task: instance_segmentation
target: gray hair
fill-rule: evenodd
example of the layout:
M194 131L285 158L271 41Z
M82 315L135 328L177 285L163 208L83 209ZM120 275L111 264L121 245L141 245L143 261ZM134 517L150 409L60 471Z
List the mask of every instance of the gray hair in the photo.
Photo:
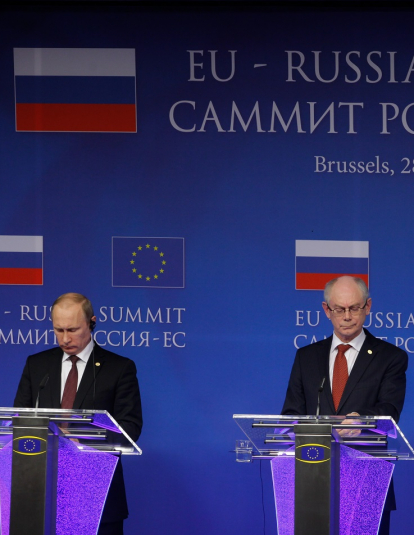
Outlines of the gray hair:
M359 288L362 294L363 300L366 301L369 297L369 291L365 282L361 278L357 277L352 277L354 281ZM326 303L328 303L332 289L335 284L341 277L338 277L331 280L325 285L324 292L324 299Z

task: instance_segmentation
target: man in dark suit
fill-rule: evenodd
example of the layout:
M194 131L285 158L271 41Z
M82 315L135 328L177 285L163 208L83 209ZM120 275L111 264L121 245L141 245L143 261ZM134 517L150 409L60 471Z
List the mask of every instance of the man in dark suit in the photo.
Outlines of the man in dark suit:
M293 415L316 414L318 389L325 377L325 385L320 395L320 415L381 415L392 416L397 423L404 404L408 358L406 352L385 341L376 338L363 328L366 316L370 313L372 302L365 284L361 279L347 276L343 276L328 282L325 288L323 308L334 329L333 335L327 339L307 346L297 351L290 378L282 414ZM393 489L390 489L379 534L384 535L389 532L389 511L395 508Z
M110 352L95 344L91 335L96 319L90 301L81 294L69 293L59 297L52 306L51 316L57 341L60 347L44 351L28 357L18 388L14 403L15 407L34 407L42 380L48 375L49 379L45 387L40 390L39 408L64 408L104 410L108 411L134 442L138 439L142 426L142 419L140 395L135 366L133 361ZM124 483L121 463L118 462L106 502L98 535L123 535L123 521L128 515ZM75 376L75 389L69 406L66 401L69 395L65 385L73 381ZM71 357L75 359L73 363Z

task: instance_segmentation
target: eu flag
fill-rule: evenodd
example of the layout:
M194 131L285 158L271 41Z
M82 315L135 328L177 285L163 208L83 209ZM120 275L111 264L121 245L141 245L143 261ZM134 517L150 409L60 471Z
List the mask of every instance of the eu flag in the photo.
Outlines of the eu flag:
M303 446L301 449L301 459L305 461L312 462L321 461L325 460L325 448L321 446L313 445Z
M25 437L18 440L18 452L22 453L31 454L39 453L41 450L41 440L37 438L33 437Z
M184 288L184 238L136 237L112 237L112 259L113 287L174 288Z

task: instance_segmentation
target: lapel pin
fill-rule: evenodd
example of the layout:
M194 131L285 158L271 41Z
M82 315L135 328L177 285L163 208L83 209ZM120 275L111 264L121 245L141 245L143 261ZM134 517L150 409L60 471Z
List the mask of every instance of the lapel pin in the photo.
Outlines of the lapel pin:
M372 354L372 350L369 349L368 352L368 354Z
M95 365L96 366L100 366L100 362L96 362Z

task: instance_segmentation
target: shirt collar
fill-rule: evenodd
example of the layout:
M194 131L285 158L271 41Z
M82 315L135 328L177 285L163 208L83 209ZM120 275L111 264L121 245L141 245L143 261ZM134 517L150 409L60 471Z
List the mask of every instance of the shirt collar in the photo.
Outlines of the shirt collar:
M354 349L359 352L365 340L366 336L365 331L362 329L361 333L356 337L348 343ZM331 351L337 348L337 346L344 343L339 339L335 333L334 332L333 336L331 348Z
M87 363L90 355L94 346L94 342L92 336L90 341L84 349L76 355L80 359L86 363ZM68 355L68 354L64 352L63 354L62 361L63 362L70 358L71 355Z

